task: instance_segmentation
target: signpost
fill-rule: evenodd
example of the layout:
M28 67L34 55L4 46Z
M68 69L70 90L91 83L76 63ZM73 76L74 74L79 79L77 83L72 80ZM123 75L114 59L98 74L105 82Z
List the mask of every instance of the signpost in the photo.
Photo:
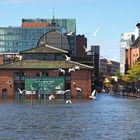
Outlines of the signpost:
M46 97L45 98L46 94L54 94L56 91L56 87L59 87L63 92L65 88L65 78L63 77L34 77L36 78L32 77L33 78L26 77L25 80L25 90L28 91L32 91L31 86L38 95L41 91L41 94L43 91L44 96L44 100Z

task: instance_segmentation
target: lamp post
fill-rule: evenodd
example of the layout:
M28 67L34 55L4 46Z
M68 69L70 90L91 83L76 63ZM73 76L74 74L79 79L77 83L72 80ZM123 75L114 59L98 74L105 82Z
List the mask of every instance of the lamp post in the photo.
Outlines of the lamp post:
M46 100L46 90L45 85L43 89L44 95L44 103Z

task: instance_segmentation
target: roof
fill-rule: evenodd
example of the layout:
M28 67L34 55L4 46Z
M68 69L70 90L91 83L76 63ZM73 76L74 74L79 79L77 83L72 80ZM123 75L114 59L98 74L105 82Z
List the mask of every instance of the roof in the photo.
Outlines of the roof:
M55 54L53 53L67 53L69 52L64 50L48 45L44 45L42 46L33 48L25 50L20 52L22 54L30 54L34 53L38 54L42 53L40 54L44 53L48 54L49 53L50 54L51 53Z
M137 45L140 41L140 37L138 37L135 41L133 45L132 46L136 47Z
M136 26L139 27L140 27L140 23L137 23Z
M80 69L93 69L93 67L87 65L72 61L48 61L32 60L22 60L24 61L19 61L7 64L0 65L0 69L57 69L61 68L64 69L68 69L74 67L75 65L80 67Z

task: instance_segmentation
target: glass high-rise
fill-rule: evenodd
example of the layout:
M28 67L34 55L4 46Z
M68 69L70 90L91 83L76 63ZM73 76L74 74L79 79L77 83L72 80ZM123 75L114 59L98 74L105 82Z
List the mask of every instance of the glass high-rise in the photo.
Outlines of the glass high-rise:
M0 27L0 53L17 53L24 50L36 47L39 40L43 35L51 31L52 29L52 28L51 24L53 20L55 20L56 25L55 30L63 34L68 40L70 47L73 56L76 55L76 21L75 19L22 19L22 27ZM28 27L23 26L24 24L28 23L46 23L44 22L48 23L48 26ZM72 35L68 35L71 31Z

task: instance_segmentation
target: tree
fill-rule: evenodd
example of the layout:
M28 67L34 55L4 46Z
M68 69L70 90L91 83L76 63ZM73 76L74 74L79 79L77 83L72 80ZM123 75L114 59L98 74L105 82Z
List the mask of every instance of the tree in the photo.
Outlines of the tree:
M135 82L139 80L140 80L140 61L137 61L133 66L132 68L128 70L126 74L122 77L123 80L127 82Z
M119 78L123 77L122 76L122 74L121 74L119 69L117 69L114 74L116 76Z

